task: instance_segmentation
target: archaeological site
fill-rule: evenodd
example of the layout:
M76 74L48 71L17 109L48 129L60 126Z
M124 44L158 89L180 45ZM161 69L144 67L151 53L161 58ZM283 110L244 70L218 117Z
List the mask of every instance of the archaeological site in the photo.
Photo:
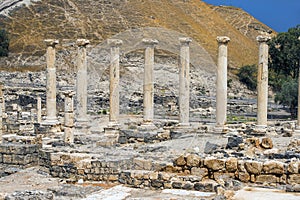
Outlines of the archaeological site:
M300 199L300 105L297 119L292 119L284 106L275 103L268 81L269 50L268 41L276 35L275 31L263 24L240 8L210 5L200 0L164 0L160 1L140 0L1 0L0 5L0 29L7 30L10 41L8 56L0 57L0 200L60 200L83 199L88 200L109 199L113 200L160 199L207 199L212 200L241 199ZM236 72L239 66L257 64L257 87L255 91L250 90L237 79Z

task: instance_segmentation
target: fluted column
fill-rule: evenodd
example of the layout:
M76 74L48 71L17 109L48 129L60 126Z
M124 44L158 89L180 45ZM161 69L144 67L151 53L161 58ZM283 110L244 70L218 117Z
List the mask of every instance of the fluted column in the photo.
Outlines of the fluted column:
M46 102L47 114L45 122L47 124L58 124L58 122L56 114L56 74L55 59L56 61L55 54L55 46L59 43L58 40L48 39L45 42L47 46L47 53L46 57L47 65L47 76L46 95L47 97Z
M119 56L120 52L119 48L122 44L122 40L115 39L111 39L107 41L110 46L110 74L110 106L109 121L109 125L111 126L115 126L118 124L119 112L119 81L120 77L119 72Z
M230 40L230 38L225 36L219 36L218 38L217 36L218 48L218 55L217 74L217 78L216 105L216 129L220 129L222 132L225 127L227 115L226 116L227 110L227 64L228 66L227 57L228 57L227 46Z
M257 84L257 123L256 128L259 130L263 130L267 128L267 113L268 93L268 52L269 48L267 43L270 39L270 37L268 36L259 36L258 35L257 40L259 43L259 61L258 65Z
M76 106L76 127L85 128L86 128L88 123L87 108L87 64L86 47L89 43L89 40L83 39L79 39L76 41L77 47L77 70L76 91L76 95L77 99Z
M154 51L155 45L159 43L158 42L157 40L149 39L143 39L143 43L146 45L145 54L144 78L144 88L143 86L144 92L144 102L143 100L144 108L143 112L144 114L144 123L148 124L152 124L153 123L154 113L154 79L153 81L154 75L153 77L154 71Z
M68 144L70 144L74 143L74 113L73 98L74 92L72 91L65 91L64 94L65 107L64 110L65 114L64 115L64 142Z
M300 132L300 67L299 65L299 69L298 84L298 107L297 120L296 129L296 133L299 134ZM300 42L300 37L298 39ZM299 61L300 59L300 54L299 56Z
M190 86L190 54L189 45L192 40L189 38L179 38L180 44L180 51L179 72L179 125L182 126L189 126L189 116Z

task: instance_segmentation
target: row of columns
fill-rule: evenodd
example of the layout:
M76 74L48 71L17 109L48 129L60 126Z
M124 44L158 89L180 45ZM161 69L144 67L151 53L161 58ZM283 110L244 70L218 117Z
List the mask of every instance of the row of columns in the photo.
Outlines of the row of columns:
M267 127L267 113L268 91L268 47L267 43L271 38L267 36L258 36L257 39L259 43L259 57L257 83L257 129L263 129ZM218 47L217 84L216 109L216 128L223 130L226 124L227 98L227 48L230 38L223 36L217 37ZM190 38L180 38L179 86L179 110L180 108L179 121L180 125L189 125L189 88L190 80L189 71L190 57L189 50ZM154 66L154 50L159 41L151 39L143 39L142 43L146 46L145 51L144 86L144 124L152 124L154 115L154 82L153 78ZM78 69L77 78L77 106L76 121L80 124L86 126L88 120L87 115L87 75L86 52L86 47L90 41L83 39L77 40L78 52L78 56L77 65ZM118 125L119 109L119 61L120 47L123 41L116 39L110 39L108 42L110 46L111 61L110 68L110 108L109 121L111 126ZM55 46L59 42L56 40L45 40L47 47L47 112L46 123L57 123L56 112L56 72L54 64L55 62ZM300 127L300 117L298 117L297 127Z

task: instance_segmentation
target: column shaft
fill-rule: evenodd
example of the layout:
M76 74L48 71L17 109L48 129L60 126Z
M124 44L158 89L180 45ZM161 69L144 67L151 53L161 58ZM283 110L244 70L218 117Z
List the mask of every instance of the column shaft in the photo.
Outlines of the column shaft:
M189 44L192 40L189 38L179 38L180 42L180 52L179 73L179 121L180 125L189 125L189 116L190 86L190 57Z
M0 83L0 143L2 143L3 137L3 123L2 125L3 119L3 109L2 104L4 100L3 95L3 85L4 84Z
M228 43L231 39L225 36L219 36L221 37L217 37L218 45L218 54L217 75L217 81L216 102L216 127L219 127L223 129L226 123L227 113L227 64L228 66L227 59L228 55L227 51L227 47Z
M144 107L144 111L143 109L144 115L144 122L147 123L151 123L153 122L154 114L154 79L153 81L154 75L153 77L154 71L154 50L155 44L159 44L157 40L147 39L143 39L144 44L146 45L145 54L144 78L144 103L143 101Z
M54 40L48 39L49 40L45 40L45 42L47 46L47 53L46 57L47 63L47 81L46 90L47 92L46 97L47 95L46 103L47 111L46 122L51 124L51 123L55 124L58 123L56 113L56 79L55 54L55 45L58 44L58 40Z
M110 79L110 108L109 119L110 125L117 125L119 116L119 81L120 77L119 72L119 56L120 52L119 47L122 43L122 40L112 39L107 41L111 47L110 52Z
M64 127L64 142L70 144L72 144L74 141L74 113L73 98L74 92L72 91L65 91L64 94L65 100L65 107L64 112L65 110Z
M267 113L268 93L268 46L267 41L269 41L270 37L263 36L259 36L258 35L257 40L259 43L259 61L258 65L257 82L257 128L266 128L267 126Z
M86 47L89 43L89 41L84 39L79 39L76 41L77 47L78 45L77 52L77 72L76 89L77 89L76 93L77 97L76 111L76 122L77 122L79 126L86 126L88 121L87 112L87 64Z
M37 98L37 123L41 123L42 118L41 113L42 106L41 103L41 98L39 95Z
M299 56L299 69L298 84L298 104L297 117L297 121L296 128L299 133L300 131L300 54ZM298 39L300 42L300 37Z

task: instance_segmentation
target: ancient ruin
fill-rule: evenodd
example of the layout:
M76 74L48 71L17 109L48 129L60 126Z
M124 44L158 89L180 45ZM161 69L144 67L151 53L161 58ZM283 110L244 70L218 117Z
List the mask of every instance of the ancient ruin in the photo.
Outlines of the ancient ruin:
M12 87L7 83L0 84L0 128L0 175L3 181L12 176L36 176L33 182L39 183L35 185L29 179L19 184L32 186L34 190L24 186L25 190L15 192L10 185L0 187L0 199L26 199L33 197L40 199L101 199L103 195L103 188L108 187L111 193L116 192L120 194L123 190L133 192L136 198L143 198L145 194L154 190L164 196L162 191L171 190L200 192L195 194L207 199L233 199L245 186L264 187L289 192L288 196L295 197L295 193L300 192L300 141L295 131L299 126L299 121L285 121L268 120L268 44L269 37L259 35L259 59L257 97L257 104L244 103L241 99L228 99L228 88L227 69L229 57L227 50L230 37L221 36L217 38L218 48L218 61L216 69L215 97L211 99L205 96L194 101L195 96L195 78L191 72L196 69L191 49L195 45L190 37L177 37L175 47L168 46L169 53L174 53L177 67L170 73L176 77L177 89L173 96L159 96L158 93L168 93L168 88L161 89L155 76L161 61L167 57L162 49L158 46L167 42L163 40L145 38L132 45L127 45L128 39L113 37L104 42L102 55L107 54L106 68L108 72L101 77L107 81L102 87L109 87L109 95L105 96L93 91L90 84L93 71L89 67L89 40L79 39L72 43L76 48L76 76L70 75L73 80L63 81L65 74L56 72L56 48L59 44L58 40L45 40L47 50L46 57L46 87L25 89ZM130 80L125 86L121 84L126 74L121 72L126 64L133 68L141 64L141 80ZM134 92L132 101L124 102L124 96L120 95L123 89L134 81L139 83L143 82L141 93ZM229 120L233 112L240 117L252 112L258 115L254 120ZM144 112L130 113L121 113L121 103L127 103L124 110L135 106ZM11 101L16 97L20 98L23 94L32 95L26 99L29 103ZM158 104L163 107L158 112L154 107ZM110 106L108 110L103 109L106 103ZM162 103L163 98L167 99L169 103ZM133 58L125 59L131 53ZM127 50L135 47L137 51ZM167 79L164 73L161 79ZM165 108L167 114L161 114ZM195 197L187 195L186 199ZM130 60L137 63L131 65ZM90 105L99 103L94 107Z

